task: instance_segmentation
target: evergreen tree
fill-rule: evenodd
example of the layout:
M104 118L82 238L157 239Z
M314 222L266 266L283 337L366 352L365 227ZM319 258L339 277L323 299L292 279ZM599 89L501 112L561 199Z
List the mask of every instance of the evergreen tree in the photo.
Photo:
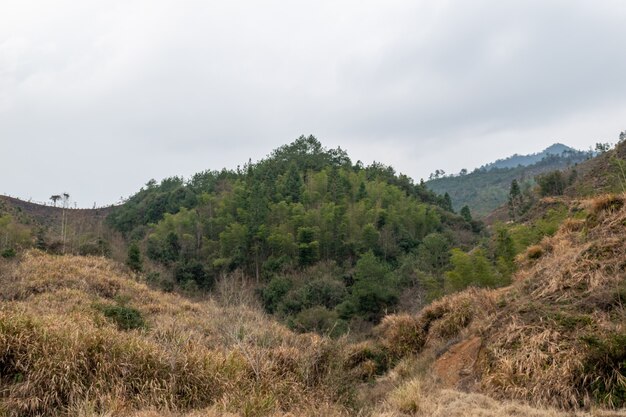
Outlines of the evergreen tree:
M362 180L361 182L356 196L356 201L360 201L366 198L367 198L367 193L366 189L365 184Z
M136 242L132 242L129 247L127 256L126 265L132 270L136 272L141 272L143 269L143 263L139 247Z
M446 192L443 197L443 208L448 211L453 212L454 212L452 202L450 195Z
M471 215L470 208L466 205L464 206L463 206L460 212L460 215L466 220L464 221L470 222L472 221L472 217Z
M508 197L509 216L514 220L515 220L521 209L522 203L522 194L518 183L516 179L513 179L511 183L510 189Z
M301 191L303 183L297 168L296 163L292 161L287 172L284 186L285 190L284 192L284 196L287 201L296 203L301 201Z

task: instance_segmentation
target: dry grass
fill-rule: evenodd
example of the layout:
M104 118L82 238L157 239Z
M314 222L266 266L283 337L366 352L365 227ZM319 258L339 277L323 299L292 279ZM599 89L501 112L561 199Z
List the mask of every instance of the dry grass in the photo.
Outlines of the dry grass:
M608 194L604 194L593 197L589 201L589 205L591 213L595 215L598 215L604 212L609 212L609 213L620 210L624 205L624 198L622 195Z
M434 389L426 387L423 381L412 379L401 383L389 396L389 401L372 415L379 417L400 417L409 416L432 417L570 417L613 417L624 416L624 412L614 412L603 410L596 410L588 412L567 412L552 408L544 407L535 407L518 402L510 401L500 401L481 394L473 393L468 393L447 389Z
M175 295L152 291L143 284L127 278L116 264L101 258L68 256L56 257L30 251L11 272L0 278L0 374L0 415L12 416L35 415L126 415L134 411L152 409L160 412L185 413L192 410L209 409L216 413L234 412L246 416L282 415L289 412L309 416L318 407L325 407L330 415L345 415L351 397L348 388L351 384L343 369L343 341L333 341L313 335L296 335L266 317L258 310L246 306L221 307L211 301L191 302ZM139 311L147 324L145 329L122 331L103 315L99 305L121 303Z
M621 301L620 288L625 284L626 238L624 227L626 223L626 211L621 207L622 197L602 196L586 202L594 215L582 226L571 227L565 226L553 237L541 243L541 247L549 244L552 249L518 273L515 289L519 298L492 317L484 329L486 348L481 365L483 374L482 385L484 391L502 398L516 398L534 403L569 408L587 407L598 402L608 406L622 406L626 380L614 377L618 364L606 363L606 369L598 369L597 354L587 340L596 340L602 345L609 334L622 334L625 330L626 314ZM619 363L619 352L615 360Z
M624 406L626 399L626 379L624 365L626 359L626 210L623 206L623 196L604 196L583 203L592 214L585 220L566 221L555 235L545 239L522 256L521 268L512 287L496 290L468 290L442 299L428 306L414 318L402 317L387 320L387 328L382 333L382 345L403 345L402 333L408 337L414 328L421 328L422 334L419 339L421 356L431 351L439 355L474 338L481 342L477 359L460 377L452 379L500 400L456 393L450 394L465 407L471 407L474 411L463 412L450 405L442 406L447 390L433 397L423 390L424 384L417 381L401 386L388 397L391 415L563 415L556 411L548 411L542 407L553 407L570 410L588 409L596 405L612 408ZM522 406L506 406L503 400L520 400L541 408L536 410L526 409ZM463 360L462 353L443 356L436 361L435 371L444 358L452 363ZM411 352L403 347L399 352ZM434 408L427 407L434 400Z

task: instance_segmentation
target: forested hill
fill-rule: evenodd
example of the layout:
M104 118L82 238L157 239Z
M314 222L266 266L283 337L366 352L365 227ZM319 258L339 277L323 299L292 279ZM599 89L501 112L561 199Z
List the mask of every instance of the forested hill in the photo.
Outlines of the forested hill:
M467 205L476 216L484 216L506 203L512 181L516 179L523 189L535 186L534 176L556 170L561 170L575 165L592 157L592 152L578 151L560 144L556 144L539 153L523 156L516 155L484 166L469 173L432 179L426 182L427 187L436 193L443 194L447 193L451 198L454 210L458 210Z
M316 138L303 137L272 152L267 158L255 163L249 162L237 170L206 171L195 175L187 181L180 178L169 178L158 184L153 180L109 215L108 224L122 233L144 260L162 271L170 271L176 284L185 287L210 288L216 279L236 271L264 285L263 300L268 311L292 317L308 309L317 308L311 315L320 321L325 317L348 319L356 315L372 321L386 310L392 310L404 288L411 284L416 261L422 263L421 269L439 279L449 264L449 250L453 247L470 248L478 239L479 223L452 213L449 199L441 197L404 175L398 174L390 167L377 163L365 166L360 162L352 163L344 150L324 148ZM297 275L306 268L309 279L302 281ZM402 264L408 273L401 276Z

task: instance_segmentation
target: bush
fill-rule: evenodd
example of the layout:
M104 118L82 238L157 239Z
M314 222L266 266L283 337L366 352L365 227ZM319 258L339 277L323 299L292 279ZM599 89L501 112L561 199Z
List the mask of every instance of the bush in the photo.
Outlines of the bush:
M589 346L589 352L584 363L585 376L582 382L583 387L593 396L596 401L610 407L619 408L626 406L626 334L609 334L604 340L593 336L583 338L584 342Z
M16 252L15 249L11 248L6 248L8 249L4 249L0 254L0 256L1 256L6 259L14 258L16 256Z
M116 305L104 305L99 307L105 317L113 321L117 325L120 330L129 330L143 328L145 327L145 322L141 314L138 310L123 304Z
M283 298L289 291L292 288L293 284L288 278L280 276L281 277L274 277L262 291L261 296L264 308L269 313L273 313L277 311L279 305L283 299Z
M200 262L196 260L190 260L185 262L179 262L176 266L174 272L174 278L179 283L185 283L189 281L194 281L200 288L210 289L214 283L214 279Z
M128 251L127 260L126 262L127 266L132 270L136 272L141 272L143 269L143 262L141 257L141 253L139 247L136 242L130 244Z
M333 337L339 336L347 331L347 326L345 322L339 318L338 313L319 305L299 312L292 321L290 327L300 332L316 332L322 334L326 334Z
M377 329L382 344L389 355L394 359L398 359L408 355L418 353L424 346L426 339L426 335L422 328L422 323L417 319L405 313L400 315L391 315L384 318Z

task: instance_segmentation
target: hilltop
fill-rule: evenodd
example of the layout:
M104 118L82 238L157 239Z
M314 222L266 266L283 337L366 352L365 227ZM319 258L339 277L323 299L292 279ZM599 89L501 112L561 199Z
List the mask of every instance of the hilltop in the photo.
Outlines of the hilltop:
M565 169L576 165L593 157L590 152L577 151L562 144L555 144L538 153L524 156L516 155L488 164L469 173L431 179L425 183L428 188L439 194L448 194L452 200L453 208L458 211L466 205L478 216L483 217L507 202L509 190L513 180L517 180L522 188L531 188L535 185L534 177L540 174L552 171Z

